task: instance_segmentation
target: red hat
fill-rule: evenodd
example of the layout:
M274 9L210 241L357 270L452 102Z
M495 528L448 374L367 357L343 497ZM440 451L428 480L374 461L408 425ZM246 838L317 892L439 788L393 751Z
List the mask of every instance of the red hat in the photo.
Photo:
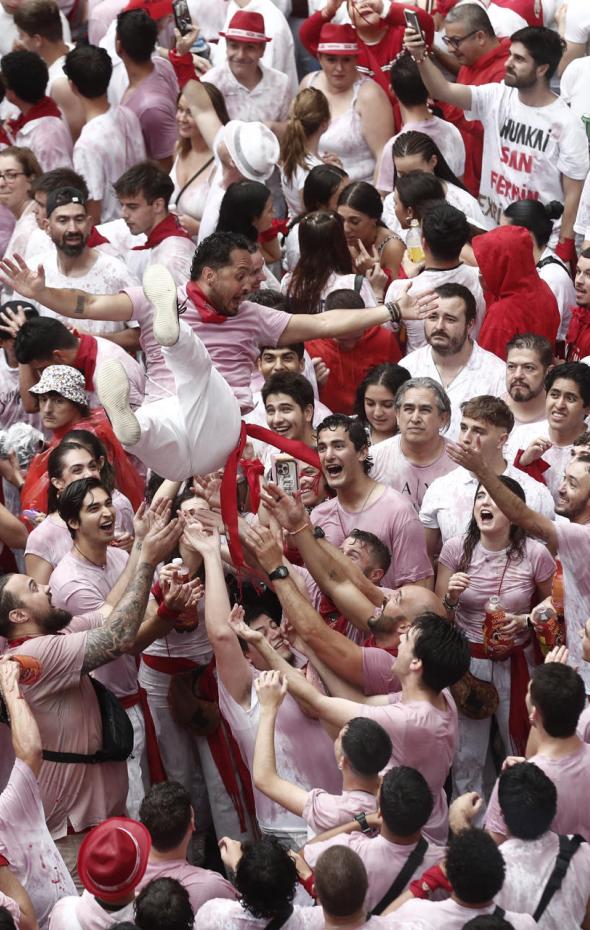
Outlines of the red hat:
M128 895L141 880L146 870L151 846L151 838L148 830L144 825L134 820L122 817L114 817L108 819L88 833L80 846L77 862L79 876L84 888L91 894L107 902L116 902Z
M322 26L319 38L318 53L341 56L354 56L359 54L359 49L356 32L350 24L340 24L326 23Z
M228 40L247 43L266 43L271 41L271 38L265 35L265 26L263 16L257 12L248 12L243 10L239 10L234 14L229 23L226 32L220 32L220 36L224 37Z
M154 21L158 20L172 14L173 10L172 0L129 0L123 11L124 12L141 9L146 11Z

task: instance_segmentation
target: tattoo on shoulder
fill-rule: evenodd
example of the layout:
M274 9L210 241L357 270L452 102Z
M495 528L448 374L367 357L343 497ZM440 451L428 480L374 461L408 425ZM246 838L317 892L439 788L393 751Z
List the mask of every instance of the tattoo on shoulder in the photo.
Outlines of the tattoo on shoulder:
M103 625L89 631L87 638L82 673L87 673L126 653L132 646L145 613L154 567L146 563L141 563L137 568L135 575L130 581L125 592Z
M77 315L82 315L84 311L85 305L86 300L84 295L78 295L76 300L76 304L74 310Z

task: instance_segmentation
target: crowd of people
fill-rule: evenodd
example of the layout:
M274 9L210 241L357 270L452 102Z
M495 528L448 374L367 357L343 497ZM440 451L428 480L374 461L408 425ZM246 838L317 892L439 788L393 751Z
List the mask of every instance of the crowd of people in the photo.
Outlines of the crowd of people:
M584 0L93 0L0 0L0 930L590 930L590 629L590 2Z

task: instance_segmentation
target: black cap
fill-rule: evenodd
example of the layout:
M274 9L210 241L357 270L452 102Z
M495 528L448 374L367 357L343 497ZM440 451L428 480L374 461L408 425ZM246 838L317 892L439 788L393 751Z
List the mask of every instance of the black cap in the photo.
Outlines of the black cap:
M86 206L86 199L80 190L73 187L63 187L48 193L47 199L46 212L48 218L56 207L67 205L71 203L77 203Z

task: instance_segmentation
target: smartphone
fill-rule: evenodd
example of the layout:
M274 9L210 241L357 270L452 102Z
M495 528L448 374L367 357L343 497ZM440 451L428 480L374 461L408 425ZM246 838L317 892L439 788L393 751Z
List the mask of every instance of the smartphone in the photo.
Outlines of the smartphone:
M182 36L186 35L190 31L193 26L192 20L188 6L187 0L173 0L173 10L175 23L177 28Z
M272 468L272 475L274 483L282 489L286 494L293 495L299 488L298 469L296 460L287 454L276 455Z
M424 38L418 17L415 11L406 9L404 9L404 15L407 27L412 29Z

